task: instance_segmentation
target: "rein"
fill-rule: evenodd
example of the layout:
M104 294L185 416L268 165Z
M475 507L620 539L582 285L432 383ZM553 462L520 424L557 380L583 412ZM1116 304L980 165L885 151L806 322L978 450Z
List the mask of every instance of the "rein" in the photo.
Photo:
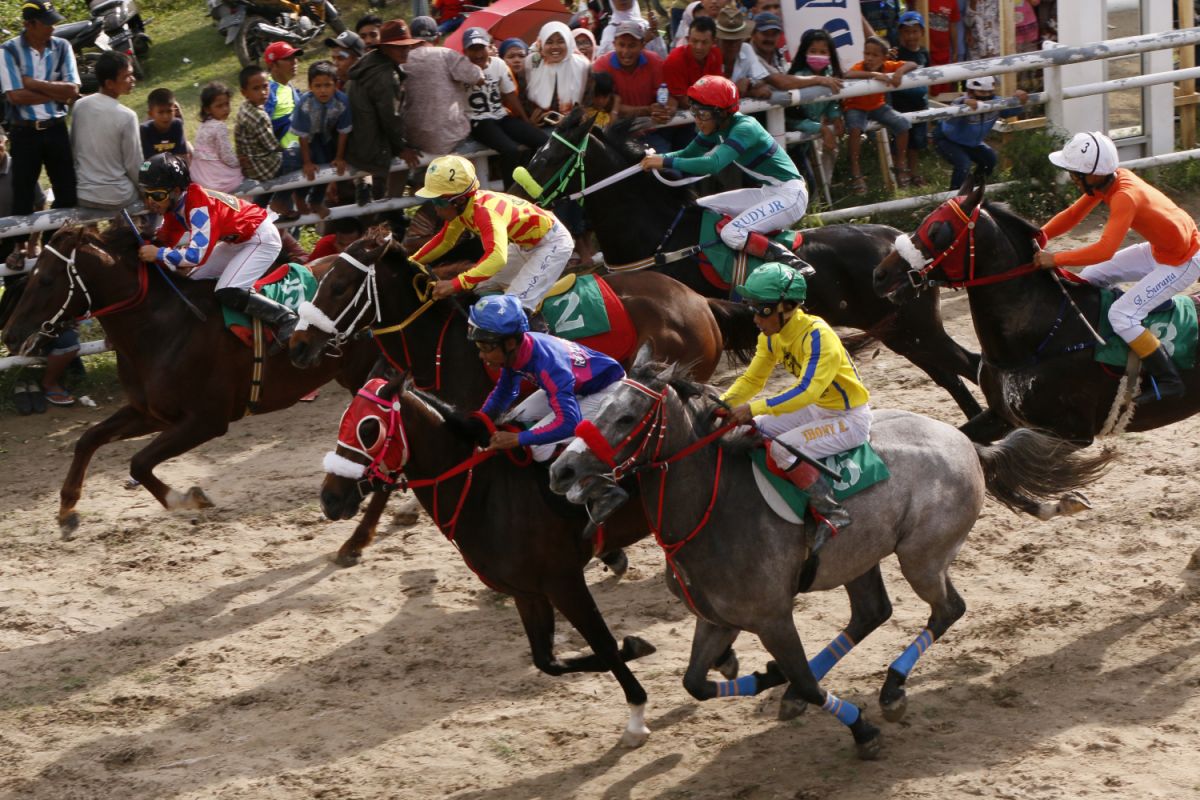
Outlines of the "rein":
M912 268L906 273L911 286L916 289L943 287L957 289L1001 283L1031 274L1040 270L1036 263L1030 262L998 274L979 277L975 276L976 262L975 231L981 208L981 204L975 206L969 216L963 211L957 196L946 201L941 207L928 217L916 234L929 252L937 252L928 235L929 228L936 222L946 222L956 229L954 239L950 245L929 259L925 259L910 237L898 237L897 250ZM931 280L926 276L960 247L966 241L967 249L963 257L965 279L956 280L949 277L949 272L943 267L948 279L944 281ZM900 244L900 239L906 239L908 248Z
M37 335L43 338L53 337L61 319L68 314L68 310L77 288L85 300L85 313L75 319L78 321L110 315L135 308L144 301L148 293L148 271L145 262L139 261L137 292L131 297L116 302L93 311L91 295L76 265L76 255L80 248L72 249L69 256L64 255L50 244L46 243L43 248L65 264L68 278L68 289L66 297L60 307L50 319L42 323Z

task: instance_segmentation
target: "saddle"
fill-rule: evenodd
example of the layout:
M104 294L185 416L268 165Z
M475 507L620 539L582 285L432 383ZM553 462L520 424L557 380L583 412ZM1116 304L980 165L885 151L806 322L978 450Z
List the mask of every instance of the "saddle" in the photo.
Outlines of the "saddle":
M776 514L786 521L797 524L802 523L808 515L808 494L794 485L768 455L766 447L754 447L749 453L756 485L765 502ZM841 474L841 480L833 484L834 496L839 502L891 477L888 468L869 441L855 448L821 459L822 463Z
M1153 309L1143 320L1144 326L1153 333L1166 348L1179 369L1190 369L1195 365L1200 327L1197 310L1200 297L1180 294L1173 297ZM1128 344L1113 332L1108 316L1109 308L1122 293L1118 290L1101 289L1097 330L1107 343L1094 349L1094 359L1103 364L1116 367L1124 367L1129 356Z
M295 311L302 302L311 301L315 295L318 284L312 273L303 265L291 263L279 267L269 272L254 283L253 290L269 298L282 304ZM226 328L246 346L250 348L254 348L253 321L249 316L222 306L222 311ZM267 327L263 333L273 342L274 332Z
M720 231L732 218L707 209L702 209L699 240L701 251L697 256L701 271L710 284L722 291L728 292L734 285L742 283L764 260L741 251L730 250L720 238ZM803 243L803 232L798 230L784 230L762 235L795 252Z

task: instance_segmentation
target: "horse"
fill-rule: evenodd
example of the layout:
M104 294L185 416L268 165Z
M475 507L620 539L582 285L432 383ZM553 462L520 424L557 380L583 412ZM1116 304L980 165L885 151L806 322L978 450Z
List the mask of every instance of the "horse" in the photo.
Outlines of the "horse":
M200 509L214 505L200 486L180 494L153 474L158 465L226 433L230 423L245 416L250 408L254 352L225 330L220 307L213 297L212 281L184 279L155 270L137 258L138 235L121 225L112 225L103 233L81 225L61 228L42 250L24 293L7 326L4 341L12 353L28 354L43 346L66 321L87 315L98 318L108 341L118 355L118 373L127 402L111 416L87 429L76 443L73 458L61 490L58 522L64 538L71 538L80 523L76 510L89 462L98 448L112 442L155 433L159 434L130 459L130 476L168 509ZM256 415L286 408L333 378L352 392L362 385L378 356L366 340L347 344L340 358L322 358L312 370L293 367L284 352L266 355L262 367L261 395L252 409ZM195 317L177 294L187 298L206 319Z
M875 758L880 750L879 732L854 705L821 688L818 682L847 652L890 617L891 608L879 569L880 560L895 552L905 579L932 610L925 629L890 667L878 698L886 720L897 721L907 709L905 684L918 657L965 613L966 605L950 581L949 567L981 512L985 492L1009 507L1044 517L1080 510L1074 494L1048 500L1063 492L1072 492L1100 475L1113 455L1107 452L1086 458L1065 442L1032 430L1018 430L993 447L974 444L952 426L907 411L876 411L870 440L892 476L843 501L855 522L809 559L802 529L778 516L760 497L746 449L757 444L757 437L718 437L729 425L703 437L721 406L706 396L706 388L680 378L678 366L661 367L641 353L627 379L589 419L594 428L570 445L551 466L551 488L577 503L593 502L609 490L610 482L635 473L645 512L666 555L668 584L697 617L690 662L682 683L695 699L754 694L788 682L780 707L781 720L796 716L807 702L824 707L850 729L860 758ZM811 661L807 659L792 616L795 594L803 590L822 591L845 585L851 604L851 620L842 633ZM755 633L774 659L765 670L724 684L707 680L707 663L730 647L742 629Z
M1032 264L1039 229L1001 204L985 201L985 184L968 180L956 195L927 216L909 239L919 255L913 264L896 252L882 261L875 270L876 291L900 303L912 302L931 283L966 289L975 330L983 352L980 382L988 407L960 428L975 442L995 441L1016 426L1038 427L1085 447L1099 436L1122 430L1144 431L1170 424L1200 411L1200 367L1182 371L1188 392L1183 396L1133 408L1128 401L1133 393L1121 374L1094 360L1094 339L1088 327L1099 328L1100 290L1067 273L1038 269Z
M534 664L540 671L553 676L576 672L611 671L622 688L631 713L619 743L635 748L645 742L650 732L645 723L646 693L625 662L655 652L654 646L636 636L625 637L620 649L589 592L583 570L594 554L593 543L579 535L589 521L585 510L563 501L547 489L546 464L519 465L495 451L476 450L476 435L450 404L411 386L411 376L372 382L357 395L344 416L337 448L326 460L327 471L320 493L321 506L330 519L352 518L361 502L359 475L375 476L376 495L402 479L450 541L458 548L466 564L488 586L513 597L529 643ZM647 528L639 510L621 510L605 528L608 547L617 550L647 535ZM584 636L593 654L561 660L553 652L556 609ZM713 663L727 677L737 673L737 658L729 647Z
M817 270L809 282L807 308L833 325L869 331L887 347L910 361L950 394L969 419L982 410L963 380L976 381L980 356L964 349L944 331L937 292L925 294L915 305L899 308L875 296L871 270L890 252L898 230L884 225L832 225L803 231L804 241L796 254ZM612 270L702 242L701 223L702 211L689 189L664 185L651 174L640 172L588 194L583 201L583 212ZM601 130L577 108L556 127L550 139L533 155L527 171L544 190L538 202L589 187L637 164L643 156L642 146L629 139L631 121L624 120ZM729 285L718 286L705 277L694 255L652 268L676 279L707 297L728 297Z

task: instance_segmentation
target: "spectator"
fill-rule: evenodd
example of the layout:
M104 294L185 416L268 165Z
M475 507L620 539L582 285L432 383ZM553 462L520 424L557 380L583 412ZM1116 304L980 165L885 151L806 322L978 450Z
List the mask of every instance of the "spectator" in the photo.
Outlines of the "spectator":
M690 105L686 98L687 90L703 75L723 75L721 50L714 46L716 42L716 23L711 17L697 17L692 21L684 45L674 48L664 63L663 75L670 94L678 106L686 107Z
M331 51L330 57L337 69L337 89L344 91L350 69L366 54L367 48L361 37L350 31L344 31L336 37L324 39L324 43Z
M754 28L754 23L746 19L745 15L731 5L723 8L716 19L716 37L721 50L724 73L737 87L742 97L763 98L770 97L771 86L765 82L769 74L748 42Z
M348 137L352 129L349 100L346 94L336 89L336 67L330 61L318 61L310 66L307 77L309 90L301 96L293 118L293 130L299 137L303 173L306 179L313 180L318 166L332 165L339 175L344 174L347 166L345 159ZM314 185L308 189L306 200L310 210L322 218L328 215L326 196L336 198L336 183Z
M195 136L195 148L190 170L192 179L203 187L224 192L233 192L245 179L242 173L240 163L230 141L227 120L231 112L232 91L225 84L215 81L209 83L202 89L200 97L201 109L200 114L201 124Z
M783 90L790 88L788 71L790 66L790 61L778 46L779 39L783 29L781 17L768 12L760 12L752 17L753 29L750 42L756 56L768 74L766 81L772 88Z
M412 22L413 37L422 41L410 51L404 70L407 75L406 127L408 139L417 149L430 154L452 153L472 132L467 110L466 88L484 85L484 73L462 53L433 44L439 37L434 21L428 17L416 17Z
M881 38L891 47L898 44L898 20L901 10L900 0L860 0L860 10L865 35L869 38L873 36Z
M603 128L609 125L620 113L621 101L619 96L615 92L615 87L613 79L609 73L591 73L592 94L588 114L592 119L594 127Z
M728 0L698 0L688 6L681 19L681 28L677 31L674 46L677 47L687 43L687 37L693 20L702 17L709 17L716 21L721 10Z
M999 0L969 0L965 22L967 31L967 51L968 59L972 60L999 56L1001 37L999 18Z
M415 168L420 154L407 142L403 111L405 99L405 72L402 68L413 45L421 44L421 40L410 37L407 25L403 20L390 20L381 27L379 43L351 69L348 90L353 128L347 144L347 162L355 168L372 173L375 193L379 196L390 194L389 182L393 183L397 196L403 190L404 173L391 177L390 169L393 158L401 157ZM370 199L361 183L357 201L362 204Z
M281 150L281 162L277 175L287 175L298 171L301 166L299 138L291 129L294 111L301 93L290 83L297 73L297 60L304 52L283 41L276 41L269 44L262 56L270 75L267 99L263 107L271 121L273 131ZM293 195L301 193L284 192L272 196L272 207L284 222L291 221L299 216L294 210Z
M307 261L314 261L325 256L340 254L351 244L364 236L364 229L361 220L355 217L344 217L329 221L330 232L318 239L308 257Z
M256 64L241 69L239 80L243 100L236 117L234 133L235 148L242 171L246 178L260 182L273 179L278 175L281 158L279 144L274 134L270 119L263 108L269 91L267 73Z
M143 159L138 135L139 123L136 112L120 104L118 98L132 92L135 82L129 57L123 53L106 50L96 60L94 73L100 87L98 92L78 100L73 108L71 139L77 179L77 200L79 206L110 211L122 210L131 205L140 197L137 187L138 170Z
M950 189L958 189L966 178L973 162L984 176L992 172L997 162L996 152L983 141L1000 117L1020 114L1020 108L988 111L977 115L952 117L941 121L934 130L934 145L938 153L953 166ZM967 92L954 101L954 105L966 105L974 110L981 102L990 102L996 99L995 92L996 79L992 76L983 76L967 80ZM1023 102L1028 96L1023 90L1017 90L1014 95Z
M490 54L491 36L482 28L471 28L464 32L462 41L467 58L484 73L484 83L468 90L468 106L471 123L471 137L485 146L495 150L500 155L502 172L506 179L512 175L513 170L527 162L521 155L522 145L536 151L549 137L530 122L520 101L515 80L506 62Z
M659 86L663 84L663 61L655 54L644 49L645 22L639 19L628 19L617 24L614 39L615 51L598 59L595 66L596 72L611 74L616 93L620 100L620 117L648 117L653 124L661 125L671 121L677 107L676 101L668 95L666 105L658 105L656 97ZM672 148L670 140L657 131L647 131L641 137L646 144L662 153Z
M438 13L437 30L441 36L446 36L456 31L461 25L465 18L464 10L465 4L462 0L433 0L433 5Z
M184 129L183 121L177 112L176 98L170 89L160 87L151 91L147 97L148 119L140 126L140 137L143 158L147 159L157 153L168 152L187 160L189 151Z
M1038 5L1038 0L1021 0L1017 4L1014 12L1015 20L1015 38L1016 52L1021 53L1035 51L1040 48L1039 19L1034 7ZM1039 87L1040 79L1042 74L1040 70L1031 70L1018 73L1018 83L1023 90L1036 91Z
M596 55L597 43L594 34L589 30L585 28L578 28L573 31L576 47L576 51L590 62L594 62Z
M634 21L641 23L644 51L657 55L661 59L665 59L668 54L665 42L658 33L656 16L651 11L648 18L643 18L637 0L612 0L612 13L607 26L604 29L594 55L590 60L597 62L615 49L615 38L618 26L623 22Z
M931 53L922 46L924 37L923 20L919 12L907 11L899 18L899 45L896 52L897 60L914 63L918 69L930 66ZM910 128L907 156L907 165L913 186L922 186L926 183L917 170L919 152L927 149L928 123L917 123ZM899 113L919 112L928 108L927 96L929 90L924 86L895 90L889 94L889 103Z
M826 185L831 182L838 151L838 142L845 129L840 103L835 100L808 103L787 109L787 128L821 136L814 141ZM840 91L842 71L836 47L830 34L822 29L810 29L802 36L796 57L789 71L792 76L809 82L804 88L822 86L833 92Z
M528 77L527 92L534 109L530 120L535 124L556 124L560 115L564 115L583 100L590 71L590 65L585 58L574 52L574 40L567 26L560 22L551 22L544 25L539 32L538 47L526 57L525 70Z
M669 19L667 35L667 40L674 43L680 36L681 27L685 11L690 4L688 0L671 0L669 7ZM685 28L682 33L686 34L689 29Z
M10 141L4 129L0 126L0 217L13 215L13 180L16 172L13 159L9 154ZM18 257L13 259L10 265L15 269L24 268L24 259L36 257L35 239L31 239L25 242L19 248L16 237L0 238L0 262L6 262L10 254L16 252ZM45 203L45 195L36 181L33 185L33 211L41 210ZM0 307L11 310L9 299L0 300ZM6 318L0 316L0 329L5 325Z
M747 12L752 19L763 13L772 14L782 20L782 5L780 0L759 0L755 2L751 0L746 5ZM793 59L784 34L782 30L778 36L777 45L783 55L785 62L790 64Z
M867 188L865 179L862 175L859 157L861 149L862 136L868 120L875 121L890 131L895 139L897 168L897 182L900 187L908 186L910 179L907 163L908 132L911 126L908 120L900 115L885 102L883 92L846 99L842 102L848 131L852 190L856 194L864 194ZM904 74L917 68L912 62L887 60L889 45L881 38L872 36L864 44L863 59L844 73L847 78L875 79L898 87Z
M7 100L12 168L12 214L27 215L33 212L35 191L44 164L53 189L55 208L73 207L76 203L76 179L66 121L68 105L78 97L80 82L70 43L52 36L54 23L64 20L46 0L28 0L22 7L23 33L0 46L0 86ZM19 252L10 255L13 264L19 263ZM28 237L18 237L18 245Z
M358 19L355 26L355 32L362 40L368 50L375 48L380 44L382 28L384 24L383 20L376 14L366 14Z
M956 60L955 55L958 51L958 32L960 17L958 0L928 0L929 62L921 66L938 66L952 63ZM905 19L912 20L913 13L920 20L920 14L914 11L909 11L901 15L898 21L899 46L904 47L903 34ZM953 84L937 84L927 88L930 93L935 95L954 90ZM914 48L908 47L909 52L913 52Z

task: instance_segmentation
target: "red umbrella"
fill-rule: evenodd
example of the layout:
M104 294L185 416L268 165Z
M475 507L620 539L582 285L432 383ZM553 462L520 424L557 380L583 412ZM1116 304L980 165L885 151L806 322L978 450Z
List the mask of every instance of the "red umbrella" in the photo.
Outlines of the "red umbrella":
M500 0L487 7L469 14L460 27L444 41L444 46L462 51L462 34L467 28L478 27L486 29L497 43L507 38L519 37L531 45L544 24L554 21L568 23L572 15L560 0Z

